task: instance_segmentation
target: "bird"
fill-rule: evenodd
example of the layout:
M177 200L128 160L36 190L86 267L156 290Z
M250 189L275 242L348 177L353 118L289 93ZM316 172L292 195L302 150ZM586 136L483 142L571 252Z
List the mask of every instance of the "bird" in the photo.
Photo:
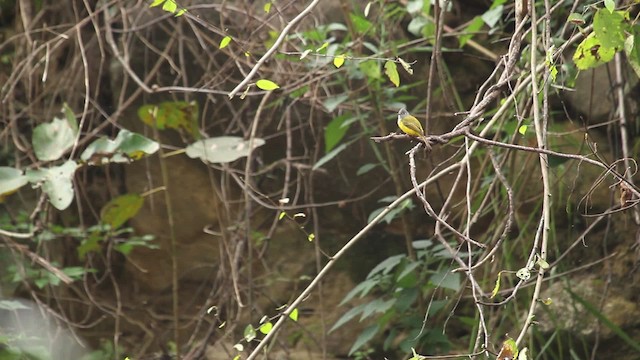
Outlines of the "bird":
M401 108L398 113L398 118L397 122L398 126L404 133L413 137L416 137L426 144L428 144L425 133L421 124L419 120L413 116L409 114L406 108Z

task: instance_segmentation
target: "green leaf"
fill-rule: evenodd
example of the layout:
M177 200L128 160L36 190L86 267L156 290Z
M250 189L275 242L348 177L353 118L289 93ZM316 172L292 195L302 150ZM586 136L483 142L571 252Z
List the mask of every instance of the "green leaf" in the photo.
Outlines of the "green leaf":
M199 158L204 161L212 163L226 163L234 161L242 157L248 156L252 150L263 145L266 143L263 139L257 138L253 139L253 149L249 148L250 141L239 137L223 136L200 140L190 145L186 148L186 154L191 158Z
M504 7L503 5L498 5L485 12L481 17L484 22L491 28L494 28L503 15L503 11Z
M398 72L396 63L390 60L388 60L385 64L384 66L385 70L385 74L389 77L390 81L397 87L399 87L400 83L399 73Z
M9 167L0 167L0 202L7 196L13 193L23 186L28 182L28 178L25 176L21 170Z
M159 144L139 134L122 129L118 134L114 140L104 137L98 139L89 145L81 155L80 158L91 165L101 165L109 163L127 163L139 159L145 155L149 155L154 153L159 150Z
M65 103L63 105L62 113L63 112L67 121L73 132L77 134L78 132L78 125L77 120L73 111L68 105L69 104Z
M612 14L615 9L615 1L613 0L604 0L604 4L606 9Z
M380 324L375 324L368 327L360 333L360 334L349 351L348 355L350 356L356 351L373 338L377 333L380 328Z
M323 157L319 159L317 163L312 167L312 170L316 170L331 160L341 152L347 148L348 144L344 143L342 144L323 156Z
M365 174L379 165L375 164L367 163L369 164L362 165L357 171L356 175L359 176Z
M77 165L74 161L66 161L63 165L46 169L34 170L27 170L26 175L30 182L37 186L41 186L43 191L48 195L50 203L58 210L64 210L70 205L74 197L74 193L72 181Z
M160 130L171 129L181 132L185 132L191 135L192 139L197 139L201 136L198 129L199 113L198 103L194 101L190 102L178 101L168 101L156 105L152 104L141 106L138 110L138 116L143 123Z
M127 221L132 218L138 213L144 202L144 198L137 194L126 194L115 198L108 202L101 210L101 221L106 224L110 225L113 230L120 228Z
M66 151L72 147L75 141L77 133L77 124L74 131L74 124L65 119L54 118L51 123L44 123L37 126L33 131L32 140L33 147L37 158L42 161L51 161L59 159Z
M270 322L266 322L259 327L259 331L263 334L267 334L272 330L273 326L274 325Z
M163 3L166 0L154 0L152 4L151 3L150 7L155 7Z
M232 39L230 36L226 36L220 41L219 48L219 49L223 49L228 46Z
M360 63L359 66L360 71L366 76L369 83L377 82L381 80L381 70L378 61L374 60L367 60Z
M459 48L463 48L469 40L471 40L476 34L484 25L484 21L481 16L476 16L463 31L463 33L458 37L459 43Z
M445 270L440 270L442 271L437 272L430 277L430 282L439 287L449 289L456 291L460 290L461 283L460 274L458 273L453 273L449 271Z
M629 63L634 71L639 78L640 76L640 33L636 28L636 33L627 37L624 47L627 58Z
M247 342L251 342L257 335L256 331L255 330L251 324L250 324L245 327L243 335L244 335L244 338Z
M583 70L596 67L608 62L614 57L616 50L612 48L605 47L595 35L595 33L592 33L579 44L573 57L573 59L578 69Z
M256 86L262 90L268 91L272 91L281 87L274 82L270 80L266 79L261 79L256 82Z
M628 26L626 25L625 20L626 14L620 11L611 12L603 9L599 9L594 16L593 27L595 35L604 47L620 49L624 44L625 36L625 32Z
M341 316L331 328L328 332L330 333L337 329L343 325L348 322L362 312L366 304L361 304L357 306L348 310L345 314Z
M350 116L350 114L345 114L335 118L329 123L325 129L324 140L325 138L325 152L327 153L333 149L337 145L347 132L349 128L349 124L345 124L345 122Z
M379 273L382 275L386 275L390 273L395 267L399 265L406 256L402 254L391 256L384 260L373 268L367 276L367 280L371 278L375 275Z
M296 308L295 307L289 315L289 318L296 322L298 321L299 313L298 309Z
M328 98L323 102L323 106L326 108L328 112L332 112L341 104L348 99L348 94L344 94Z
M346 55L342 54L335 57L334 56L333 63L336 68L339 68L344 64L345 60L345 56Z
M597 306L595 306L581 297L577 294L567 288L566 290L572 297L575 300L583 306L584 306L586 310L599 320L621 339L630 346L640 352L640 342L636 339L631 338L626 332L608 318L601 312Z
M267 2L263 7L264 12L268 14L269 13L270 13L271 8L272 4L271 2Z
M363 33L367 32L372 27L372 23L362 16L354 13L350 13L349 15L356 32Z
M490 296L491 299L495 297L499 291L500 290L501 278L503 271L500 271L498 274L495 284L495 285Z
M177 5L175 1L173 0L165 0L164 5L163 3L162 9L168 12L173 13L177 10Z

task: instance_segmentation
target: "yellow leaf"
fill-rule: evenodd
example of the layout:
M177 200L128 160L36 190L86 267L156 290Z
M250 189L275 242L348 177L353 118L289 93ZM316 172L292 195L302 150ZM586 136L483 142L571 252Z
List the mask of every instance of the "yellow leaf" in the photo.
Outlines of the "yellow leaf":
M225 36L221 41L219 47L221 49L223 49L228 46L232 39L230 36Z
M296 308L289 314L289 318L293 319L292 320L297 322L299 313L297 308Z
M333 61L333 63L336 68L340 68L344 63L345 61L345 57L343 53L342 55L336 56Z
M271 91L280 88L280 86L273 82L269 80L265 79L261 79L256 82L256 86L262 90L269 91Z
M521 125L518 130L518 131L521 135L525 135L528 128L528 126L526 125Z

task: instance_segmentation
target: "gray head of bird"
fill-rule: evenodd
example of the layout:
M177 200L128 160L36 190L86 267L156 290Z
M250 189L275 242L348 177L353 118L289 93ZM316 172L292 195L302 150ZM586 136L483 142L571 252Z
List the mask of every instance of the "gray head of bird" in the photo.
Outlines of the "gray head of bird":
M398 119L401 119L409 115L408 110L407 112L406 108L401 108L398 113Z

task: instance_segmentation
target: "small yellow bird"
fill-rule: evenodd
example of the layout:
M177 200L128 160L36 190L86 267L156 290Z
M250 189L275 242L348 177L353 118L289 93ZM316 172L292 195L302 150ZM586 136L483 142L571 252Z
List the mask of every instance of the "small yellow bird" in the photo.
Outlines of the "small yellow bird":
M421 124L419 120L413 116L409 114L405 108L399 109L397 123L400 129L406 134L420 139L427 144L425 133Z

